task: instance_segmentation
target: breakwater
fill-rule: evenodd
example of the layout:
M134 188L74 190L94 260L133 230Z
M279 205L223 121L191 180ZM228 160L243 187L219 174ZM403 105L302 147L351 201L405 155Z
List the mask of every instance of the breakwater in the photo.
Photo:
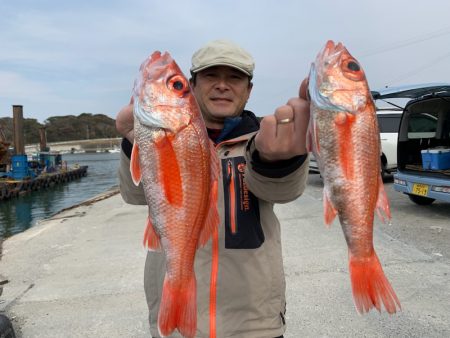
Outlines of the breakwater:
M64 153L83 152L87 152L91 153L96 152L103 152L114 149L119 149L122 138L105 138L103 139L98 139L76 140L71 141L51 142L46 143L52 151L56 151ZM28 153L38 152L40 148L40 144L31 144L25 146L25 152Z
M0 180L0 201L5 200L29 193L33 191L50 188L57 184L68 182L86 176L87 172L88 166L80 166L80 167L64 170L52 173L47 173L37 176L39 177L20 180L4 179Z

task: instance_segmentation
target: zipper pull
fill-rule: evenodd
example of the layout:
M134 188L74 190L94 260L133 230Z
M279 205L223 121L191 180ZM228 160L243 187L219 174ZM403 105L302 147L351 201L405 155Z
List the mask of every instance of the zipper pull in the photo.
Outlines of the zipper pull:
M229 184L233 176L233 166L231 158L229 161L228 159L227 166L227 180Z

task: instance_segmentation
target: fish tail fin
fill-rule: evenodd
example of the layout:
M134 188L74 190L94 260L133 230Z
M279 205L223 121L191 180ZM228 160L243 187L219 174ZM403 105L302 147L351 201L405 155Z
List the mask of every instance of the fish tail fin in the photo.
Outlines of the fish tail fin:
M169 281L166 274L163 286L162 295L158 318L158 328L161 336L168 336L177 328L180 333L185 337L189 338L193 338L196 333L197 310L196 301L196 283L195 276L193 273L187 284L180 288L173 287Z
M374 307L381 313L381 303L383 303L384 307L389 314L397 313L397 308L401 311L401 305L393 289L385 275L375 251L374 250L370 257L362 259L358 259L349 252L349 268L353 294L354 302L358 313L363 314Z
M210 150L211 172L211 181L210 196L206 220L199 237L198 243L198 247L205 245L209 239L220 222L217 208L218 192L219 163L219 161L214 144L210 141Z

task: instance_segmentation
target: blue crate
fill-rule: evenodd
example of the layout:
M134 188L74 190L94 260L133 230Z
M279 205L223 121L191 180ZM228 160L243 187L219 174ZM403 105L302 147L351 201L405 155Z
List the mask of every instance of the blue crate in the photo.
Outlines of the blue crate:
M423 168L429 170L443 170L450 169L450 149L427 149L421 151Z

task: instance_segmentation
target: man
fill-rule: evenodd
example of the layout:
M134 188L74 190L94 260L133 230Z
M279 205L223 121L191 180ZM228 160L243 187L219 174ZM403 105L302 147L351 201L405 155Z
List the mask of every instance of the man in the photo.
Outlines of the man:
M273 203L287 203L299 197L305 188L308 169L308 160L306 146L306 134L309 118L308 104L304 98L291 98L287 104L277 108L273 116L266 116L260 123L254 114L244 108L251 92L254 63L250 54L230 41L218 40L206 44L193 55L190 81L191 89L199 105L210 137L215 143L221 166L218 206L221 221L217 235L196 253L195 270L197 280L197 337L209 337L212 331L218 337L272 338L282 336L285 330L285 282L282 258L280 224L273 211ZM146 204L142 188L133 186L129 171L129 160L133 138L133 114L132 102L120 111L116 119L117 128L125 138L122 145L121 165L119 171L121 193L125 201L132 204ZM144 284L149 310L149 317L152 336L158 337L157 318L165 270L163 253L149 252L146 260ZM305 83L300 91L304 97Z

